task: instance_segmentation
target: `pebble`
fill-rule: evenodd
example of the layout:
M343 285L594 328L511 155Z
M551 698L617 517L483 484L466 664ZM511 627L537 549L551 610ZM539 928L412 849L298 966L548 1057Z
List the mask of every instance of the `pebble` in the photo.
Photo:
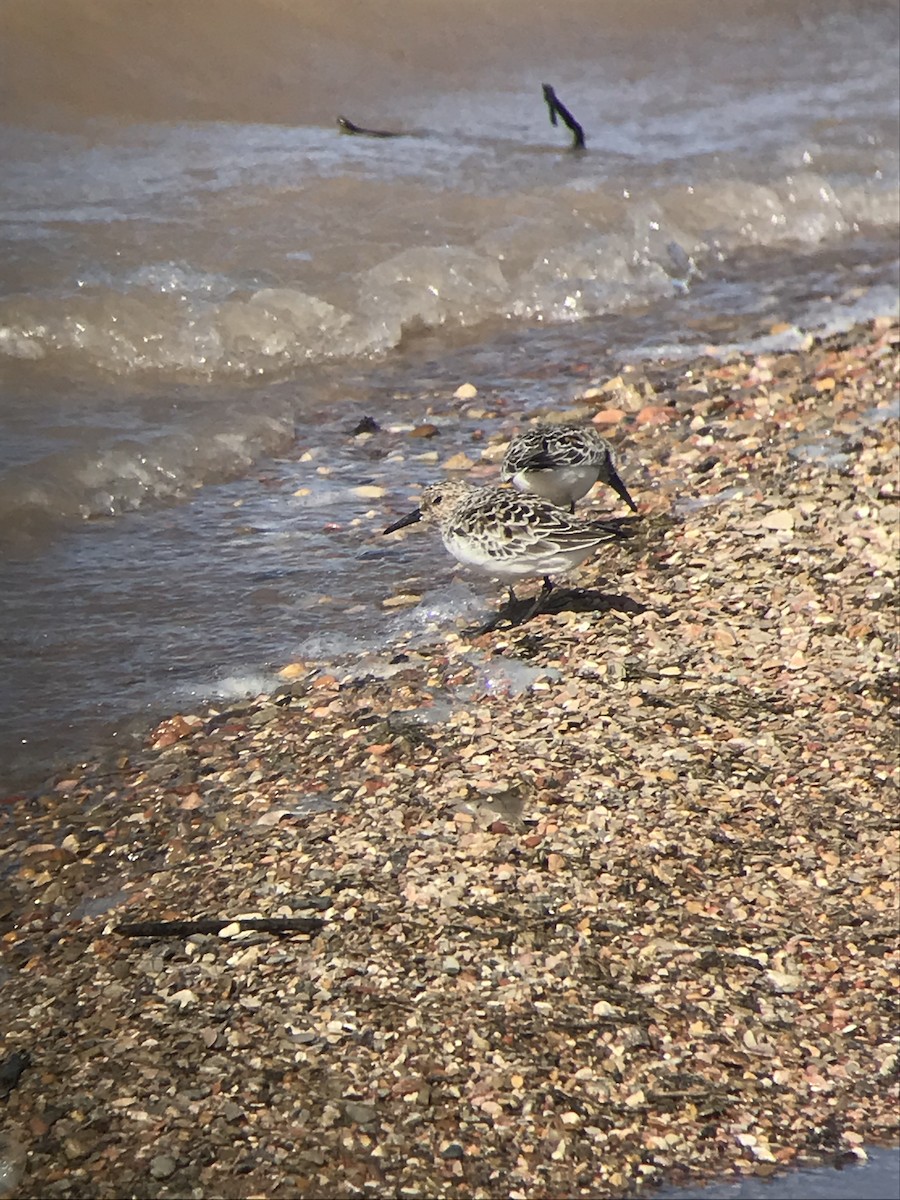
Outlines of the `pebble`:
M453 471L460 471L469 470L475 465L473 460L469 456L463 452L458 452L448 458L441 464L444 470Z
M382 600L382 608L388 608L403 607L418 604L423 598L421 594L411 593L401 593L394 596L388 597Z
M669 423L677 418L678 414L676 408L660 405L645 405L637 414L635 418L636 424L640 426L649 425L660 425Z
M163 1154L154 1156L151 1160L150 1165L150 1174L156 1179L168 1179L175 1171L177 1166L176 1162L172 1157Z
M303 677L309 670L307 664L298 661L287 664L278 671L279 676L287 680L293 680Z
M776 509L764 515L760 522L763 527L774 530L793 530L795 526L795 514L789 509Z
M377 1112L374 1106L367 1104L351 1100L346 1100L343 1105L344 1113L348 1120L360 1125L367 1125L372 1123L376 1120Z

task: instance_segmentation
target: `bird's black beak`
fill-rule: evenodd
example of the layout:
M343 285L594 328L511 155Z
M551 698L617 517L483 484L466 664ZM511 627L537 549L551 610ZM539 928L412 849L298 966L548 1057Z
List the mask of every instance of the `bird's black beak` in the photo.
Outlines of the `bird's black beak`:
M400 529L418 522L422 516L421 508L417 508L383 530L383 534L390 534Z
M638 512L638 507L630 495L625 485L616 471L609 461L607 464L607 481L616 493L629 507L634 512Z

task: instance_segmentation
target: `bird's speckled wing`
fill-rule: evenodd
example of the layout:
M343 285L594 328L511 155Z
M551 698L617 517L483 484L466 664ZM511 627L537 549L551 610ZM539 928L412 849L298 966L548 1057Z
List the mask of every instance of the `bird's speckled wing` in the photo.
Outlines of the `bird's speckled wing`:
M533 555L541 558L586 550L606 542L628 536L627 532L617 524L605 522L584 522L547 501L501 489L486 489L484 493L471 499L454 510L453 517L443 528L445 541L475 543L491 559L500 561Z
M538 426L513 439L505 455L502 468L504 477L509 478L520 472L551 470L574 465L599 465L610 450L603 440L590 428L559 426Z

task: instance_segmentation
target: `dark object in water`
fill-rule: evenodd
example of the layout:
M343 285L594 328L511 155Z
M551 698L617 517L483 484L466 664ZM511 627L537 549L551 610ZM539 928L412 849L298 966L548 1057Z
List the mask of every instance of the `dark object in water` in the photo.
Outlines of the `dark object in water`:
M31 1063L31 1057L27 1051L14 1051L0 1062L0 1098L6 1098L18 1084L21 1076Z
M368 129L357 125L344 116L338 116L337 123L341 133L350 135L363 136L373 138L392 138L405 136L403 133L397 132Z
M559 100L553 87L544 83L542 87L544 99L548 107L551 124L557 126L559 117L573 135L571 149L578 151L584 150L586 145L583 128L566 107ZM341 133L350 135L384 139L416 135L412 133L369 129L358 125L344 116L338 116L337 123Z
M552 85L543 84L542 88L545 101L548 107L551 124L555 127L557 123L557 117L561 118L563 122L573 135L572 150L585 150L585 139L583 129L566 107L559 100Z
M373 434L381 431L381 427L373 417L367 415L363 417L351 431L351 436L358 436L364 434Z

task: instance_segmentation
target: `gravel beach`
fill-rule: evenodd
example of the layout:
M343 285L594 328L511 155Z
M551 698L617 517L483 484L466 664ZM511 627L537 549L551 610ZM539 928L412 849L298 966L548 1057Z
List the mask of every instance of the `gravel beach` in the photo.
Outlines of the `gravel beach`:
M849 1161L897 1137L898 874L897 771L898 323L885 318L788 353L644 364L586 382L572 418L594 419L622 455L622 474L643 515L637 536L590 559L531 622L473 638L451 623L350 662L286 664L281 690L229 708L176 713L148 732L143 750L80 762L39 793L0 799L4 872L1 898L3 1053L31 1056L21 1076L2 1082L7 1178L28 1157L14 1195L56 1197L539 1197L636 1195L664 1182L776 1171L805 1160ZM221 931L151 939L123 935L120 923L203 918L229 921ZM511 429L486 418L482 439L456 447L487 478ZM301 921L284 935L240 927L239 917ZM397 512L385 505L360 533L374 542ZM580 513L609 512L613 498L599 488Z

